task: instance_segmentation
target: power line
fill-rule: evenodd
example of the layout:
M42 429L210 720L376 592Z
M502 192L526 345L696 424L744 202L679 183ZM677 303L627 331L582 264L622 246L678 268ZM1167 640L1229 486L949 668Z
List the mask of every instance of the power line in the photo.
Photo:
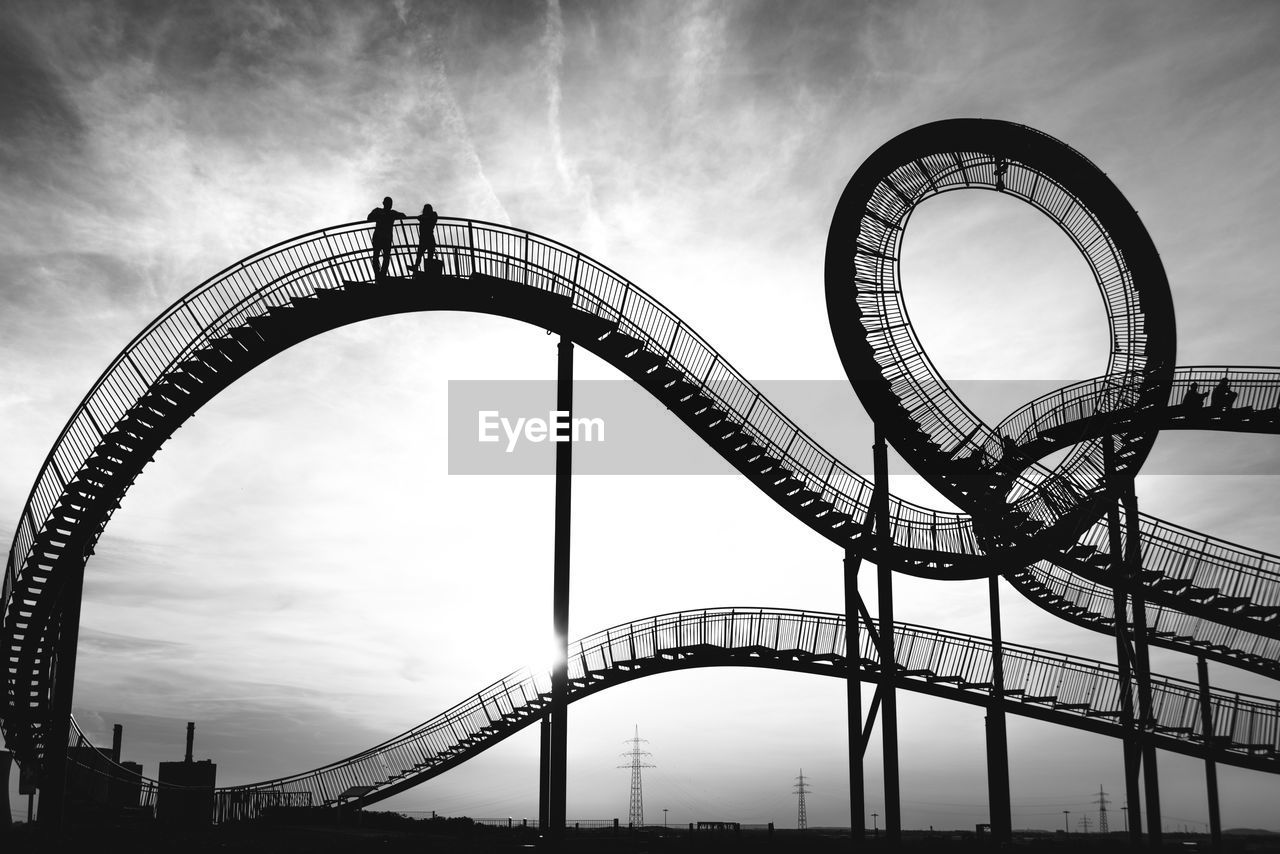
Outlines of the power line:
M630 764L617 766L619 768L631 768L631 786L629 810L629 824L634 827L641 827L644 823L644 816L641 774L641 768L652 768L657 766L643 762L642 758L651 756L651 753L640 750L640 744L648 741L638 737L638 725L636 725L634 738L623 741L632 745L632 750L620 755L624 758L630 758Z

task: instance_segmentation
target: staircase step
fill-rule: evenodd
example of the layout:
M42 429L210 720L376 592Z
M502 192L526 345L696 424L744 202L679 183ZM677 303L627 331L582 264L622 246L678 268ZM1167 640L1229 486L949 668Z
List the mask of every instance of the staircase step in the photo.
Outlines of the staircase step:
M695 383L690 381L686 378L680 378L667 388L667 394L671 400L680 401L699 391L699 386Z
M859 527L854 522L854 517L847 513L833 510L822 518L832 528L848 529L849 533L854 533L854 529Z
M731 453L733 457L744 462L750 461L765 455L765 448L753 441L747 441L745 444L734 449Z
M216 350L226 359L231 362L235 363L242 359L246 352L245 347L238 341L233 338L225 336L221 336L210 341L210 346Z
M206 383L216 379L217 375L216 371L206 363L196 358L191 358L179 363L179 368L194 377L202 383Z
M789 505L796 507L802 506L812 501L816 500L820 497L819 493L807 488L803 488L792 494L786 497L785 502Z
M643 347L643 340L620 332L614 332L600 341L600 348L616 356L627 356Z
M743 426L731 416L727 416L712 427L712 431L719 441L728 443L732 443L736 445L742 435Z
M666 362L666 355L646 349L641 349L627 358L631 367L641 373L646 374L651 371L655 370Z
M697 414L697 419L709 428L716 425L724 419L727 414L725 410L713 405Z
M665 387L679 379L683 374L679 369L675 368L668 364L664 363L646 375L646 383L652 387L659 388Z
M165 376L165 381L173 383L189 394L202 390L204 383L197 377L184 369L169 372Z
M246 324L265 339L269 339L276 331L279 327L280 323L280 319L278 315L263 314L247 318Z
M834 509L834 505L828 501L821 498L807 505L805 509L811 516L824 516Z
M238 326L228 330L228 336L247 350L251 350L259 346L263 343L263 337L255 330L249 326Z
M683 400L672 406L673 410L685 413L692 417L698 413L712 406L712 401L704 392L698 391Z

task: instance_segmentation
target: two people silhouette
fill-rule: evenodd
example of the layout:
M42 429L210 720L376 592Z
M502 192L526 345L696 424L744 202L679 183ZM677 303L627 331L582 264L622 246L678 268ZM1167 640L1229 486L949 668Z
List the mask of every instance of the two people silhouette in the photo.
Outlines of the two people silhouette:
M1200 409L1203 405L1207 395L1210 400L1210 411L1220 411L1225 412L1231 408L1239 393L1231 388L1228 378L1224 376L1220 379L1209 394L1200 390L1198 382L1191 382L1182 401L1183 407L1189 409Z
M385 279L390 260L394 222L407 218L403 213L392 209L393 199L388 196L383 199L382 208L375 208L367 215L367 220L375 223L372 239L373 256L372 260L375 282L381 282ZM419 242L416 259L409 269L416 272L424 254L428 256L428 270L435 260L436 248L434 228L439 218L430 204L425 204L419 219Z

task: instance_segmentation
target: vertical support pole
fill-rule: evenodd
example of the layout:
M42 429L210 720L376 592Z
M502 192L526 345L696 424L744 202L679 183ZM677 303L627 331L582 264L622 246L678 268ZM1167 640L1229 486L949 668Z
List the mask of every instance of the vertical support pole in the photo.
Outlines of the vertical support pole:
M881 661L881 721L883 744L884 790L887 846L895 851L901 844L901 826L898 733L896 710L896 669L891 558L892 538L889 526L889 495L887 465L887 446L882 432L877 424L873 454L875 482L877 557L877 574Z
M1139 847L1142 842L1142 814L1139 783L1140 751L1133 702L1132 654L1129 639L1128 607L1125 593L1129 585L1122 558L1123 546L1119 496L1115 493L1114 472L1114 437L1106 436L1102 438L1107 494L1108 545L1111 556L1114 623L1117 652L1121 725L1126 734L1122 742L1127 809L1127 830L1131 847Z
M989 592L992 652L992 691L987 713L987 761L990 820L994 845L1001 846L1011 842L1011 797L1009 775L1006 719L1003 707L1004 688L1002 638L999 593L999 572L993 572L989 577Z
M12 815L10 811L9 792L9 784L11 764L11 753L6 750L0 749L0 785L4 786L0 797L0 828L7 828L12 822Z
M861 659L858 577L861 561L861 554L850 549L846 551L844 559L844 595L845 601L847 718L849 767L851 839L855 848L859 847L863 838L865 806L861 697Z
M552 695L550 732L547 741L547 824L544 835L555 843L562 839L565 826L567 789L567 699L568 689L567 654L570 586L570 533L571 513L572 443L558 431L561 419L572 419L573 342L562 334L558 345L555 516L553 604L553 621L557 659L552 671Z
M60 597L62 608L58 626L57 649L48 736L45 746L40 783L39 822L52 828L60 826L64 819L67 759L83 588L84 560L75 565L67 568L68 577Z
M1162 845L1162 827L1156 749L1152 740L1146 736L1155 726L1150 679L1151 675L1146 632L1145 603L1142 592L1141 569L1141 546L1136 494L1131 480L1125 486L1123 496L1126 527L1126 548L1125 563L1127 567L1132 610L1134 665L1139 697L1139 713L1143 755L1142 760L1149 846L1158 850Z
M545 834L550 822L548 811L551 782L550 769L551 747L551 718L549 714L543 716L540 725L539 799L538 827L540 836Z
M1222 846L1222 839L1216 766L1213 756L1214 730L1209 680L1206 658L1198 656L1197 665L1199 688L1199 700L1204 746L1205 770L1211 840L1211 850L1220 851Z

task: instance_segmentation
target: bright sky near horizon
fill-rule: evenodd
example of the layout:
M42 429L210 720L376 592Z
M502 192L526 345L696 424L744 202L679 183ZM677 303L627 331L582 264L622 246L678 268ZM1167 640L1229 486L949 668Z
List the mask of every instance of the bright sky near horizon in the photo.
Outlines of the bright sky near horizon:
M1280 265L1280 5L1264 2L659 2L79 3L1 1L0 23L0 537L8 540L43 457L88 387L132 336L180 295L235 260L299 233L360 218L388 194L399 209L506 222L581 249L657 296L753 380L842 379L823 300L822 263L830 216L850 174L883 142L920 123L961 115L1001 118L1037 127L1083 152L1127 194L1161 252L1175 298L1180 365L1280 365L1275 278ZM553 379L556 341L538 329L484 316L440 314L379 319L332 332L286 351L223 393L176 434L130 492L87 568L75 707L83 726L103 739L123 722L126 758L146 765L181 757L185 720L197 721L196 754L218 762L220 784L250 782L322 765L410 727L525 663L547 645L551 616L551 477L448 476L445 428L449 379ZM618 755L637 724L657 767L644 776L648 819L795 823L794 776L805 769L810 825L848 825L844 690L837 680L751 670L704 670L643 679L585 700L571 709L569 815L626 820L629 780ZM576 479L571 636L679 608L745 605L841 610L840 554L737 477L707 475ZM1106 320L1087 271L1065 238L1035 213L1006 199L964 193L927 203L910 224L904 274L913 319L943 375L955 379L1075 381L1105 367ZM1223 474L1141 479L1143 509L1180 524L1277 553L1276 496L1275 441L1215 434L1161 438L1156 455L1215 454ZM986 819L982 711L906 693L901 700L904 825L969 828ZM1089 813L1099 784L1122 801L1120 745L1102 737L1010 718L1015 827L1060 827L1063 809ZM533 728L385 805L452 815L537 816L537 734ZM902 580L896 597L899 620L987 635L985 586ZM1006 640L1109 660L1115 642L1053 619L1004 587ZM1274 828L1280 778L1221 767L1224 825ZM1164 813L1173 825L1206 821L1200 762L1161 755ZM865 473L871 457L801 395L781 406ZM1280 686L1214 667L1220 684L1277 698ZM868 753L868 812L880 811L878 738ZM1194 679L1190 658L1156 654L1157 671ZM614 369L579 350L578 376L617 379ZM905 497L940 501L912 477L893 483Z

